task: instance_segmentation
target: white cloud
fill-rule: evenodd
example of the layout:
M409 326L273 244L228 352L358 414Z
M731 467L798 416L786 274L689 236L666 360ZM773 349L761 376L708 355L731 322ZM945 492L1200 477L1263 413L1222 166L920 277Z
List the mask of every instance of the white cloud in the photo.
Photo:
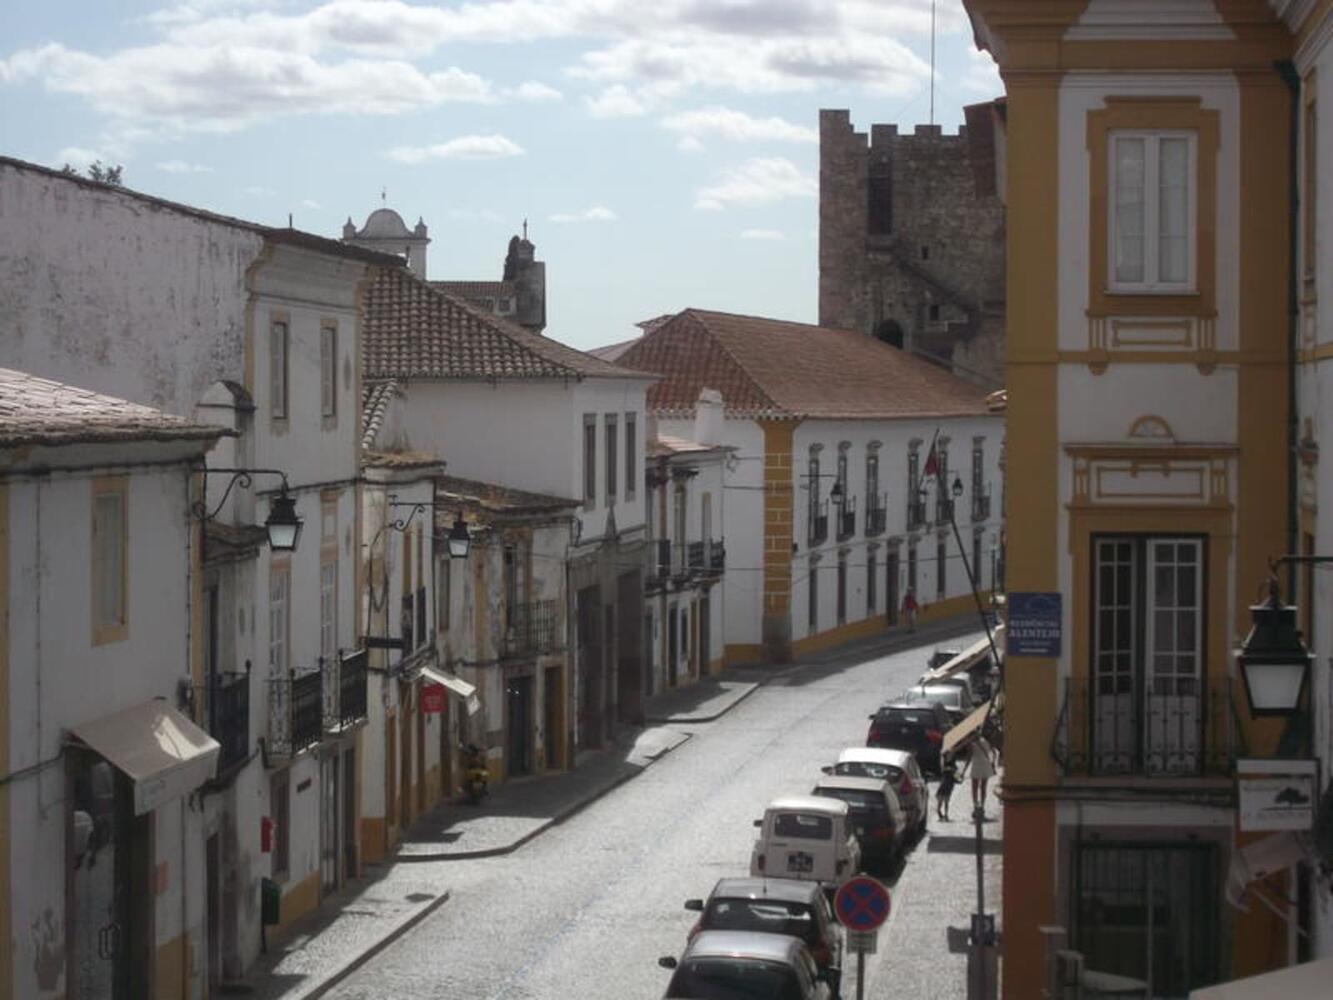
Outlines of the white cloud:
M313 210L322 210L323 206L318 202L312 199L304 199L300 202L301 206Z
M571 213L567 212L554 213L548 216L548 221L555 223L602 222L614 221L618 218L612 210L603 206L595 206L584 211Z
M814 129L797 125L779 117L756 118L737 110L715 106L670 115L662 120L663 127L684 137L698 139L703 136L716 137L733 141L781 141L805 143L818 142L818 133Z
M585 97L585 105L589 113L596 118L609 118L642 116L647 113L647 107L624 86L617 83L594 97Z
M468 160L505 158L523 155L526 150L505 136L495 134L491 135L468 135L455 138L442 143L423 146L399 146L389 150L386 156L401 163L413 165L435 160L447 160L464 159Z
M276 194L276 190L260 185L251 185L242 189L243 193L253 197L267 198Z
M540 81L530 80L505 91L506 96L516 100L531 103L539 103L558 102L563 100L563 94L558 90Z
M60 167L68 165L81 172L85 172L93 163L99 161L106 165L110 162L110 158L100 151L78 146L70 146L62 148L56 155L55 162Z
M676 148L682 152L692 154L704 152L706 148L704 144L694 135L684 135L676 142Z
M773 241L781 241L785 239L785 235L782 231L771 229L752 228L743 230L740 234L740 238L746 240Z
M715 183L700 189L696 194L695 207L704 210L721 210L732 205L757 205L790 198L814 198L817 194L817 185L814 179L802 173L796 165L784 158L753 158L738 166L725 170Z
M188 173L211 173L215 169L210 166L190 163L179 159L169 159L171 160L160 161L155 164L156 169L164 172L181 174Z
M989 54L973 48L968 48L968 67L961 82L963 89L991 97L1004 93L1004 85L999 75L997 66Z

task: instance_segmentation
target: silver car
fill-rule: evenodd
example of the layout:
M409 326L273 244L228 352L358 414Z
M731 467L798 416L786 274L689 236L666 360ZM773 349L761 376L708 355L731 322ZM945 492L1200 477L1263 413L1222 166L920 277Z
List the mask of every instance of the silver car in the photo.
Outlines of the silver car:
M675 971L663 997L667 1000L715 1000L720 997L753 997L768 1000L833 1000L835 993L826 976L819 972L805 944L797 938L780 935L742 931L705 931L695 936L680 959L669 956L659 959L659 965Z

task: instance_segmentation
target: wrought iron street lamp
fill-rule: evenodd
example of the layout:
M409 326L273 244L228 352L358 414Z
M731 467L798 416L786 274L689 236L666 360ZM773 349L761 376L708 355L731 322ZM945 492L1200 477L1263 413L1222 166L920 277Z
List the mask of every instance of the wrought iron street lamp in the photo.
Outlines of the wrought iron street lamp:
M447 537L449 555L451 559L466 559L469 553L471 540L469 531L460 512L456 517Z
M273 551L290 552L297 548L304 520L296 513L296 500L290 495L288 482L285 472L276 469L212 468L207 467L197 470L206 475L230 475L231 478L215 508L210 512L203 501L196 502L192 507L193 515L206 522L215 519L225 503L231 491L238 483L244 488L251 487L255 475L275 475L281 478L282 483L279 494L269 499L269 512L264 524L270 547Z
M1282 603L1276 576L1269 580L1267 600L1251 607L1252 627L1236 654L1246 690L1252 717L1289 717L1298 713L1313 658L1303 642L1296 620L1297 607Z

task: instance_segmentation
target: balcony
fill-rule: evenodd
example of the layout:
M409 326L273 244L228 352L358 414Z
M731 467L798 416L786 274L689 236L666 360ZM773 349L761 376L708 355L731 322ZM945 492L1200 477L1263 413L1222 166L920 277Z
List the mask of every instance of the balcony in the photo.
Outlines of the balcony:
M708 573L715 575L720 574L725 570L726 560L726 552L723 540L713 540L709 542L707 562Z
M926 503L924 499L920 499L913 501L909 501L907 505L907 518L906 531L913 531L922 528L926 523Z
M1190 678L1159 679L1156 683L1164 689L1150 692L1134 689L1129 676L1103 677L1092 683L1084 677L1068 680L1050 751L1066 776L1094 776L1125 775L1155 777L1225 776L1232 773L1240 739L1234 711L1230 678L1207 679L1208 690L1200 693L1198 680ZM1169 693L1163 687L1174 684L1176 693Z
M323 727L325 732L331 734L340 732L367 718L367 666L368 654L366 650L359 650L346 656L341 655L323 665L324 680L323 695L324 714Z
M935 523L943 525L953 520L955 507L953 499L944 495L941 491L941 495L937 496L935 506Z
M221 748L216 771L221 774L242 763L248 758L250 750L250 697L249 674L245 672L224 672L211 675L207 683L199 688L202 700L202 718L209 734L219 743Z
M974 523L984 521L990 516L991 504L991 499L989 495L981 495L974 484L974 489L972 501L972 520Z
M503 640L503 655L507 657L532 656L552 652L559 648L560 620L557 603L553 598L539 601L511 605Z
M294 670L285 677L278 677L269 679L269 751L280 756L294 756L318 744L323 737L323 668L314 666L299 674Z
M836 516L837 540L842 541L852 537L856 530L856 503L854 497L845 499L843 503L838 505Z
M887 510L886 495L881 494L877 497L871 496L865 514L865 536L870 537L884 534L887 527Z
M811 506L808 535L808 543L811 548L817 546L828 540L828 501L816 502Z
M706 564L706 543L702 541L688 543L687 550L687 565L691 575L697 575L702 573Z

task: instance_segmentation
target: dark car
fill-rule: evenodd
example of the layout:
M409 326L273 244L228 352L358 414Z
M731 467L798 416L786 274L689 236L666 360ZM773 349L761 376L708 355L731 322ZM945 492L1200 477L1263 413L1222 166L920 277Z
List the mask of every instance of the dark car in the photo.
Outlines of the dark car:
M912 834L894 788L884 779L835 775L820 779L812 790L813 795L837 799L847 803L855 834L860 845L863 869L872 874L886 874L905 853Z
M842 929L833 915L823 888L817 882L775 878L724 878L717 882L707 900L693 899L685 901L685 908L702 914L689 933L690 941L700 932L719 930L735 930L782 934L799 938L805 943L820 969L830 973L830 980L836 988L837 974L842 967L843 945Z
M870 718L870 725L866 740L866 746L906 750L914 753L923 771L936 776L940 773L940 751L944 733L952 726L948 714L939 703L928 702L919 704L890 703L882 706Z
M658 965L675 971L665 993L667 1000L718 1000L722 998L762 998L766 1000L829 1000L835 993L825 974L819 972L804 943L792 937L762 933L731 931L709 931L696 935L679 961L669 955L660 959Z

